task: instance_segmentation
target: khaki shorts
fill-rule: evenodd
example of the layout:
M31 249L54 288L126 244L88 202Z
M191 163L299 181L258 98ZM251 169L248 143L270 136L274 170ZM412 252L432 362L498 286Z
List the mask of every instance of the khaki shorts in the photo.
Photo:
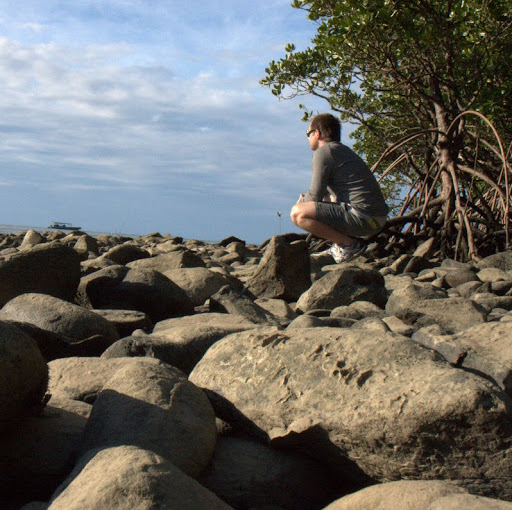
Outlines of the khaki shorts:
M378 232L383 226L387 220L387 216L367 216L357 211L349 204L343 203L316 202L316 219L322 223L326 224L338 231L353 237L368 237Z

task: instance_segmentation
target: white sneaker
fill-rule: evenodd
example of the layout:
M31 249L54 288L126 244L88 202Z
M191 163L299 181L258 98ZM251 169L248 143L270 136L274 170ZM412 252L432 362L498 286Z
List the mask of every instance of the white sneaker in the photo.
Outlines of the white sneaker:
M352 244L348 246L343 246L335 245L339 250L339 260L335 259L337 263L347 262L362 254L366 249L367 245L358 239L356 238Z

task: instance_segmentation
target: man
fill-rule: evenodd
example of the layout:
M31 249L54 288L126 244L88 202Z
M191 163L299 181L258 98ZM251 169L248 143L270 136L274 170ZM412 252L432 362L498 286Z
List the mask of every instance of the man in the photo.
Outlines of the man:
M346 262L361 254L367 246L361 239L377 232L385 223L389 210L375 177L364 161L348 147L340 143L340 124L338 119L330 114L319 114L312 119L306 134L311 148L314 152L312 163L312 176L311 185L307 194L301 194L297 203L292 207L290 215L294 224L318 237L329 240L333 243L328 251L337 263Z

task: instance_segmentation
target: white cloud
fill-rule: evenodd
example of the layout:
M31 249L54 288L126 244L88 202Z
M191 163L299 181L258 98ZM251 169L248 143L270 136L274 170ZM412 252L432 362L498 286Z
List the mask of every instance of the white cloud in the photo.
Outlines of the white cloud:
M207 202L194 204L193 197L200 195L228 210L246 203L257 217L275 205L283 210L308 183L310 155L296 103L278 102L257 83L278 42L293 40L296 32L288 18L292 13L287 0L260 5L254 15L252 2L213 1L199 9L183 2L166 1L152 4L153 11L142 1L103 0L92 5L88 2L57 3L52 0L42 3L31 3L33 18L20 19L21 14L0 6L0 28L24 24L22 32L4 31L10 36L0 38L0 79L4 87L0 100L0 166L12 169L12 182L22 187L33 186L55 194L53 207L63 192L77 192L74 208L94 214L87 201L96 200L100 192L115 194L115 202L131 193L150 194L152 208L146 211L146 223L156 223L150 229L158 228L158 210L181 206L181 214L193 218L192 208L205 209ZM116 208L98 203L98 223L120 214ZM209 208L204 218L224 218L226 211ZM42 36L39 41L23 38L27 31ZM203 228L199 216L192 228ZM134 218L132 230L143 219Z

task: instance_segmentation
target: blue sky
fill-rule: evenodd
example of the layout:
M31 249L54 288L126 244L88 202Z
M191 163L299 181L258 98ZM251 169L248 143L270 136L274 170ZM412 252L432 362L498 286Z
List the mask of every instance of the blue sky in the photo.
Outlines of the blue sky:
M287 217L290 207L309 184L311 155L297 101L280 101L258 83L269 61L283 56L285 43L293 42L300 49L308 45L317 28L302 11L290 8L290 0L220 0L200 1L148 0L25 0L21 3L5 0L0 5L0 147L0 224L45 226L56 220L73 222L85 230L138 234L158 232L212 241L233 235L256 244L280 232L297 231ZM299 100L313 110L324 111L327 105L304 97Z

